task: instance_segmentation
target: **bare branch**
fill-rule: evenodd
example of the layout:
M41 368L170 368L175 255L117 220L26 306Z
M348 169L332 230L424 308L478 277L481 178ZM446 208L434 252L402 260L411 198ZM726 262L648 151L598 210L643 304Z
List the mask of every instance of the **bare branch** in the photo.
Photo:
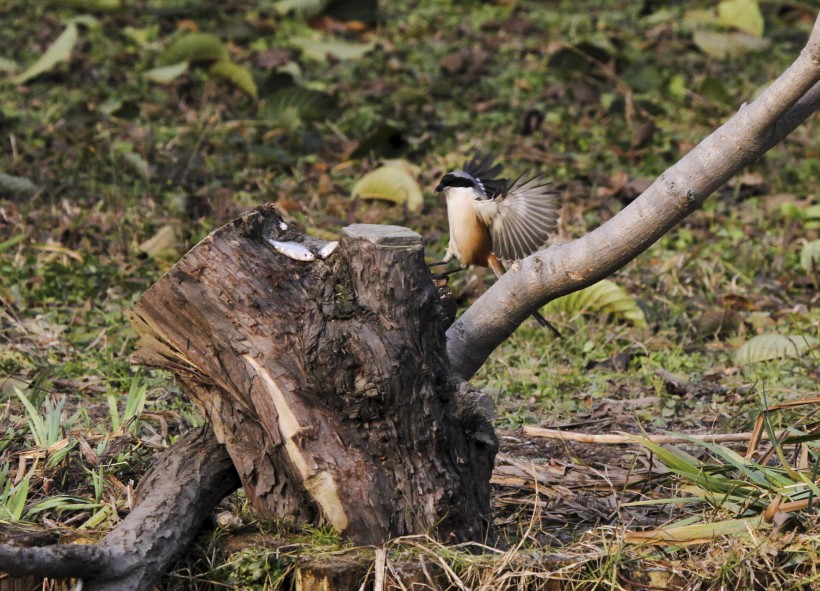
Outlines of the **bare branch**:
M749 442L754 436L754 432L707 434L669 435L662 435L648 434L638 435L624 432L595 434L528 426L523 426L523 434L533 437L578 442L598 445L605 444L641 444L645 439L658 444L670 444L691 443L692 439L714 443L741 442ZM763 432L762 439L769 439L768 433ZM785 432L781 431L775 436L779 439Z
M29 575L57 578L71 578L79 576L93 576L104 570L111 562L111 556L104 550L95 545L73 544L28 548L2 544L0 548L0 570L14 577Z
M531 256L517 264L468 309L447 331L447 350L452 369L466 379L471 378L493 351L538 307L558 297L581 289L606 277L636 257L702 204L707 197L743 168L758 158L812 114L820 101L820 14L808 42L794 63L765 91L752 104L742 106L738 113L664 173L640 196L613 218L586 236L567 244L554 246Z

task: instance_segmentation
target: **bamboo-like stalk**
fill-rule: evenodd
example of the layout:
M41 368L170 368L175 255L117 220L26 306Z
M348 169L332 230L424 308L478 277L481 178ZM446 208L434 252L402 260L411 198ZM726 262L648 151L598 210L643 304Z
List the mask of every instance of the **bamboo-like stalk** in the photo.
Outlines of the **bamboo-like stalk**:
M627 433L601 434L592 434L528 426L524 426L522 431L528 436L593 444L639 444L641 439L645 438L657 444L670 444L691 443L691 439L714 443L747 442L755 434L751 432L718 434L695 434L684 437L676 435L635 435ZM761 439L768 439L768 433L761 433ZM782 436L784 432L777 432L778 439Z

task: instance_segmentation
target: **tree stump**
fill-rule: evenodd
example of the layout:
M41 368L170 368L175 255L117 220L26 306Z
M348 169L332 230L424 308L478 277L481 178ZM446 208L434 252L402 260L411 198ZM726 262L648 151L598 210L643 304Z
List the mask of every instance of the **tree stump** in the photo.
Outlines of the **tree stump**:
M421 237L408 229L392 226L353 225L343 230L338 250L327 256L333 245L292 232L269 204L255 209L212 233L196 246L138 300L131 318L141 338L134 358L141 364L173 371L229 452L251 504L263 517L284 517L307 523L328 524L358 544L372 544L397 536L428 532L457 540L480 538L489 512L489 481L498 444L490 422L492 408L489 399L470 389L447 369L444 332L453 319L445 311L424 261Z

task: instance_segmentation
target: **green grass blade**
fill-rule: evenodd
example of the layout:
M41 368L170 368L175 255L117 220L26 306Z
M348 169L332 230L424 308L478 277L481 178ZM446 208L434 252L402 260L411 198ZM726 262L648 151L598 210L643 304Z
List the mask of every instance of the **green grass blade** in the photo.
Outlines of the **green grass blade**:
M46 430L43 419L30 401L21 390L15 387L14 391L23 404L29 416L29 427L32 435L37 445L44 448L48 448L47 441Z
M112 428L112 432L115 432L119 430L121 426L116 396L113 394L108 394L107 399L109 410L109 414L111 421Z

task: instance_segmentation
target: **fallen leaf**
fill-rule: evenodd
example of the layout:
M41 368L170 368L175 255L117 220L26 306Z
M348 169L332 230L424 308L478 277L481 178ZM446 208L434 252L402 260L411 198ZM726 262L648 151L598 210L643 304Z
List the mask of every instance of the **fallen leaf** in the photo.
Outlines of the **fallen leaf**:
M743 32L735 32L727 33L698 30L693 34L693 40L696 46L706 54L719 59L723 59L731 57L737 57L749 52L763 51L771 46L768 40Z
M163 66L146 71L143 75L150 81L160 84L168 84L183 74L187 72L189 66L187 60L167 66Z
M723 0L717 5L718 23L722 25L734 27L757 37L762 37L764 30L764 20L757 0Z
M173 248L176 243L176 232L174 226L170 225L165 225L158 230L153 236L139 245L139 250L149 257L154 257L163 252Z
M289 40L289 43L302 50L303 54L307 57L323 62L327 61L328 56L341 61L352 60L360 58L370 51L375 47L375 42L359 43L321 37L319 36L312 36L310 37L294 37Z
M28 68L23 72L12 79L15 84L22 84L40 75L53 69L57 64L69 61L72 52L78 38L78 28L76 23L72 21L67 25L65 29L49 48Z
M806 243L801 251L800 262L801 267L807 272L815 271L820 268L820 238Z
M581 315L585 314L605 317L610 315L627 321L638 327L646 327L645 315L634 298L621 287L609 280L603 280L595 284L577 292L561 297L547 304L545 311L549 313L563 313L571 315Z
M280 47L272 47L265 51L258 53L254 59L254 63L258 68L266 70L272 70L291 61L291 55L289 51Z
M188 33L175 41L156 59L159 67L175 65L181 62L214 61L230 58L227 49L221 40L216 36L206 33Z
M423 195L413 166L407 161L400 159L386 161L384 165L366 174L354 186L352 192L352 198L385 200L400 204L406 204L408 211L416 212L421 209L423 202Z
M818 339L807 336L788 336L776 334L766 334L757 336L743 344L735 354L735 361L738 365L742 365L781 358L798 358L818 345Z
M246 68L227 59L220 59L211 66L208 73L216 77L226 80L256 100L258 92L256 84L250 71Z
M36 186L32 181L27 178L8 174L0 172L0 189L12 194L26 194L34 192L36 190Z

